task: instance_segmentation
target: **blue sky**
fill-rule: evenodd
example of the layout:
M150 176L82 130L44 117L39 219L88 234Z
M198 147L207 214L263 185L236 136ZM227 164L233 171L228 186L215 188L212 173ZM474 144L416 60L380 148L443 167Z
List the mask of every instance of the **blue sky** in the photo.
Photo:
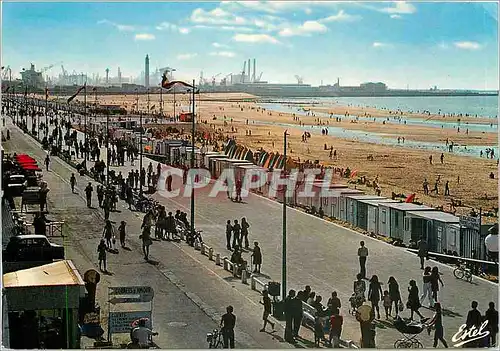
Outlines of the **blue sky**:
M199 77L201 70L207 79L221 72L220 77L241 72L244 60L257 58L257 77L263 71L262 80L283 83L296 82L295 75L301 76L306 84L334 83L339 76L342 85L355 85L368 81L381 81L393 88L428 88L435 85L444 88L499 89L498 32L498 3L459 2L437 3L409 2L291 2L225 1L220 2L111 3L101 2L75 3L28 3L2 2L2 65L10 65L14 75L32 62L39 68L58 63L49 73L54 76L60 74L60 61L68 71L105 74L104 69L109 68L113 77L120 66L123 76L138 76L144 68L144 56L150 54L152 68L169 66L177 69L176 78L188 80Z

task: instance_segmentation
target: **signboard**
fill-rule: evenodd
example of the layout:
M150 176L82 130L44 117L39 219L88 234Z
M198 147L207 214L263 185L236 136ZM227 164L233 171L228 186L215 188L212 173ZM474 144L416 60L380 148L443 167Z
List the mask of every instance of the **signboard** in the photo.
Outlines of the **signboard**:
M86 313L84 316L84 324L100 324L100 318L99 314L94 312L89 312L91 313Z
M109 312L109 322L108 333L129 333L131 329L131 324L136 320L142 318L147 318L146 325L148 328L152 329L151 321L152 321L151 311L135 311L131 312Z
M108 301L113 304L124 303L138 303L151 302L153 298L153 295L139 295L139 297L138 298L130 297L113 297L113 298Z
M464 216L460 216L459 222L461 226L465 227L465 228L474 230L479 231L480 231L480 218L478 217Z
M154 296L154 293L152 288L148 286L133 286L131 287L112 287L108 288L110 289L108 294L111 295L150 295Z

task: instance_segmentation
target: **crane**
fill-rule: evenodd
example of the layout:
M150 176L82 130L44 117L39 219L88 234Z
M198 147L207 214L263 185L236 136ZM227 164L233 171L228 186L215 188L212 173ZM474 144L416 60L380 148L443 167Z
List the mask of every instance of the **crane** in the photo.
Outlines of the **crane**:
M263 72L261 72L258 78L256 78L255 82L260 82L261 80L261 78L263 74Z
M60 64L63 62L58 62L54 64L52 64L50 65L41 69L40 73L43 73L49 70L55 66L55 65Z
M303 83L303 77L301 77L297 75L295 75L295 79L296 78L299 85L302 85Z
M223 73L219 73L215 75L212 77L212 86L215 86L215 82L216 78L222 74Z

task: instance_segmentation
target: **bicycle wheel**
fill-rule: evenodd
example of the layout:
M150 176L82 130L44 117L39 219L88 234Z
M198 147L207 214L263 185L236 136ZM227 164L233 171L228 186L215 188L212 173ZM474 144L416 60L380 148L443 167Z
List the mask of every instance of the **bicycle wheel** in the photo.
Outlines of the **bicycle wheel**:
M400 339L394 343L394 348L411 348L411 344L409 344L406 340Z
M453 272L454 276L458 279L463 279L464 275L464 270L462 268L458 267L456 268L455 268Z
M466 280L470 283L472 283L473 275L470 271L466 276Z

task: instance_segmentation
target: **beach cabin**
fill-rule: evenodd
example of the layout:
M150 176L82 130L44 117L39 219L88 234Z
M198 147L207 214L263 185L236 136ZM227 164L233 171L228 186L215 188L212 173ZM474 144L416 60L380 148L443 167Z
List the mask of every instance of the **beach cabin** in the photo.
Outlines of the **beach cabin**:
M257 172L261 173L260 177L265 177L266 181L268 181L268 170L262 167L252 164L236 164L235 167L235 178L237 179L241 179L244 183L247 172L252 171L250 172L255 172L253 177L251 181L256 181L255 177L257 177ZM253 188L252 191L259 193L262 193L262 187L264 186L261 186L257 188Z
M221 155L218 157L213 157L209 158L209 166L208 168L211 175L212 179L217 178L218 175L217 170L218 165L222 160L227 159L227 155Z
M404 238L403 242L407 244L411 241L417 242L422 236L427 240L430 252L443 253L443 250L448 250L460 252L460 232L459 217L446 212L436 211L411 211L407 212L404 222Z
M398 201L390 199L385 198L383 199L378 199L372 200L362 199L358 200L358 215L357 222L356 226L371 233L378 233L378 224L379 216L378 218L379 210L378 205L381 203L398 203Z
M435 211L435 209L427 206L401 202L399 203L379 203L378 207L379 209L379 219L378 232L377 234L386 236L397 239L404 240L404 219L408 211Z
M244 160L236 159L222 159L217 162L216 169L216 174L215 172L216 177L218 177L227 169L234 169L234 165L239 164L247 164L252 165L252 163L248 161Z
M338 196L331 198L330 205L328 209L328 213L326 210L325 213L326 215L336 219L341 219L346 217L346 203L345 196L350 195L361 195L365 193L362 190L346 188L344 189L339 189Z
M301 182L297 188L294 195L294 203L303 206L312 207L314 206L317 211L321 207L326 216L331 216L334 199L337 199L343 190L349 190L346 184L327 184L322 180L316 180L313 182ZM312 193L312 196L307 196L301 194L306 188L307 185ZM327 190L332 195L323 196Z
M200 166L207 168L208 168L208 163L209 165L208 159L211 157L217 157L223 154L220 153L215 151L205 151L207 152L203 153L203 164Z
M204 161L202 155L201 150L197 148L195 148L194 153L194 167L196 168L201 167L201 166ZM187 148L186 149L185 160L185 164L189 166L190 166L191 162L192 151L191 147Z
M361 203L360 200L382 200L386 198L380 196L367 194L346 194L344 197L346 204L345 218L341 218L354 226L358 226L358 217L362 221L366 222L367 213L367 209L366 205Z

